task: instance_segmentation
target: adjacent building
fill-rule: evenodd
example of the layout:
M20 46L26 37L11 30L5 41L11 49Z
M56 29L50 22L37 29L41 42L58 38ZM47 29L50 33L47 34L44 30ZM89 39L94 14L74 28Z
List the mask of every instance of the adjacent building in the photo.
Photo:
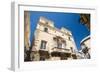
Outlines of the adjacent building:
M91 49L90 44L90 35L85 37L84 37L80 43L81 47L81 49L78 54L81 55L79 57L83 59L90 59L91 58L90 53ZM90 25L91 27L90 23L90 19L91 15L89 14L80 14L80 20L81 24L83 24L86 28L87 26L88 31L90 31Z
M30 59L30 13L27 11L25 11L24 14L24 59L25 61L29 61Z
M81 48L80 52L84 55L84 59L90 59L91 58L90 53L91 49L90 48L90 36L88 36L84 38L81 42Z

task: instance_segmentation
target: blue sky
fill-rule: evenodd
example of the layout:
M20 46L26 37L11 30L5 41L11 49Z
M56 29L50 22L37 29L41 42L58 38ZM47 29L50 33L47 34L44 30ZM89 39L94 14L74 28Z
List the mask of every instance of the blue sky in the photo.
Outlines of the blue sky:
M79 19L80 17L78 13L68 13L54 12L42 12L38 11L40 12L36 11L30 11L30 18L31 32L30 39L32 42L32 38L34 35L34 31L36 28L36 26L40 16L42 16L54 22L54 25L55 27L61 29L59 28L63 27L70 30L71 31L75 41L76 45L79 51L80 47L80 41L85 37L89 35L90 35L90 33L87 28L83 25L82 26L79 22Z

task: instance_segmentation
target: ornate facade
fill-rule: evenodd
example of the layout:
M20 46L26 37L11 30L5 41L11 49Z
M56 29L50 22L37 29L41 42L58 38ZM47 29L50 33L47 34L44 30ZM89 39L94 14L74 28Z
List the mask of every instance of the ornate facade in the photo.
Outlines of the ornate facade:
M47 19L43 17L40 17L39 21L38 21L36 29L34 35L34 39L32 43L32 47L30 56L31 60L32 61L47 60L64 60L73 59L77 59L77 54L76 56L77 50L76 45L72 34L71 31L70 31L67 29L63 27L60 29L59 29L54 26L54 22Z

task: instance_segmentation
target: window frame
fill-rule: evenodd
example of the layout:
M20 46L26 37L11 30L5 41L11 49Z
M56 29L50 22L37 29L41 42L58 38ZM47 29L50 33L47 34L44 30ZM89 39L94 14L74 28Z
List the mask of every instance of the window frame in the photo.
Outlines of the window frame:
M43 40L41 40L40 50L41 49L46 49L46 47L47 41Z
M48 32L48 28L46 27L44 27L44 32Z

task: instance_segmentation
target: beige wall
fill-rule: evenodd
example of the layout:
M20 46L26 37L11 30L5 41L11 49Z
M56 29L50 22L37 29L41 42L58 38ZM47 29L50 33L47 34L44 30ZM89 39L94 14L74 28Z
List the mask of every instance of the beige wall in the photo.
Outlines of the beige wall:
M89 49L90 47L90 39L89 39L85 41L84 43Z
M25 11L24 14L24 33L25 39L24 43L27 51L28 49L29 51L30 43L30 16L29 12Z

